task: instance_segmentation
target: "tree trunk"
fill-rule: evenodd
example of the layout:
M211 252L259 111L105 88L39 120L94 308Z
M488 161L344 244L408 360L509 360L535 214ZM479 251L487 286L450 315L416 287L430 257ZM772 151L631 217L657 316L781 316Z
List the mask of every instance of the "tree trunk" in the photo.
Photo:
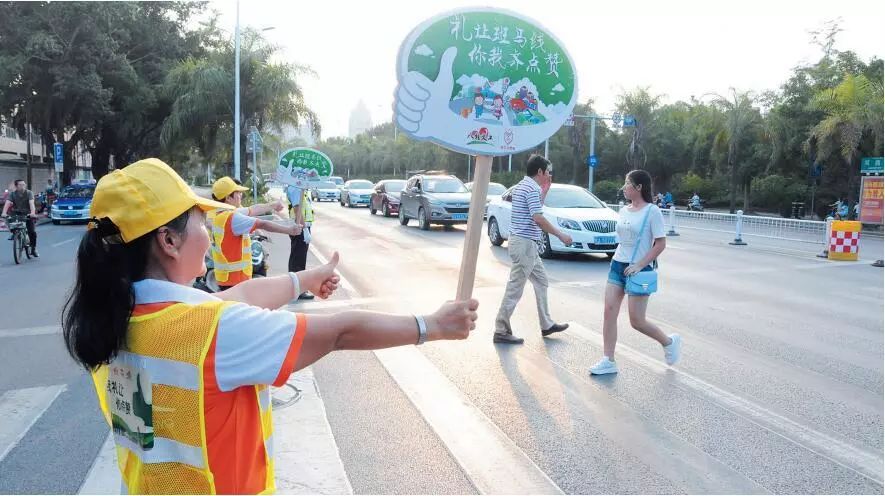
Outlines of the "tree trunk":
M751 179L747 179L744 183L743 188L744 197L743 202L743 210L745 213L749 211L750 207L750 197L751 183Z

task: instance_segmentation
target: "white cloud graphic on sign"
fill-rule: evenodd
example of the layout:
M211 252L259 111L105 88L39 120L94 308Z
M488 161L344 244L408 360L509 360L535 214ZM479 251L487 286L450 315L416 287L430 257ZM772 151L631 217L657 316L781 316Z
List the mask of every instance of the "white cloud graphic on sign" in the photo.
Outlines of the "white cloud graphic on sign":
M560 92L565 90L565 87L560 83L559 83L551 89L555 92Z
M431 56L433 55L433 51L428 45L424 44L418 46L414 51L415 54L423 56Z

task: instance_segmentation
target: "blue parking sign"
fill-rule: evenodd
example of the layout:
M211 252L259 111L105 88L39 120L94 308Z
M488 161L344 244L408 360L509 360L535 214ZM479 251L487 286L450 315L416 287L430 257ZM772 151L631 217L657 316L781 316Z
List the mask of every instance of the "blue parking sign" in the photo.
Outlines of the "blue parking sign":
M57 172L63 170L63 143L55 143L53 148L54 152L54 165Z

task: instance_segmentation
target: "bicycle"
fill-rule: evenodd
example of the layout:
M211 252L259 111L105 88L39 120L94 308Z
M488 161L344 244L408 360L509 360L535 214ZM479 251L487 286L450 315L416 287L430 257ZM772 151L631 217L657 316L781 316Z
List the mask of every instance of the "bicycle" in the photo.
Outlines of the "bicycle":
M27 216L14 215L7 218L7 225L11 234L11 238L13 242L13 256L16 264L20 264L23 259L23 256L29 259L32 257L30 249L30 240L26 226Z

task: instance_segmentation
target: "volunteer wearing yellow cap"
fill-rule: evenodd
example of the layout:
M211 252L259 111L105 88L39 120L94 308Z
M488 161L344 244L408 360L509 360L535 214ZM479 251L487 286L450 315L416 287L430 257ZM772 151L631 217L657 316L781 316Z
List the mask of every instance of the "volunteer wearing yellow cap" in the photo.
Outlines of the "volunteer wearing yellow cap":
M296 236L301 234L302 228L300 224L285 226L269 221L254 218L253 215L262 215L275 210L280 211L285 207L281 201L257 205L247 208L242 207L243 192L248 190L229 177L222 177L213 184L212 195L215 200L236 208L236 210L224 209L214 209L209 211L208 215L212 236L211 251L216 279L222 291L252 278L251 244L250 233L257 229Z
M98 182L91 208L92 220L78 247L76 284L65 308L63 329L66 345L72 356L92 373L102 411L113 430L125 493L268 493L275 489L270 385L282 386L293 371L306 367L335 349L374 349L446 339L464 339L475 326L477 301L448 302L426 317L353 311L330 315L299 315L276 309L290 301L305 288L326 299L337 287L337 252L328 265L297 273L246 281L229 290L213 295L191 288L192 280L205 271L204 256L210 244L203 212L233 207L196 196L173 170L157 159L146 159L107 175Z

